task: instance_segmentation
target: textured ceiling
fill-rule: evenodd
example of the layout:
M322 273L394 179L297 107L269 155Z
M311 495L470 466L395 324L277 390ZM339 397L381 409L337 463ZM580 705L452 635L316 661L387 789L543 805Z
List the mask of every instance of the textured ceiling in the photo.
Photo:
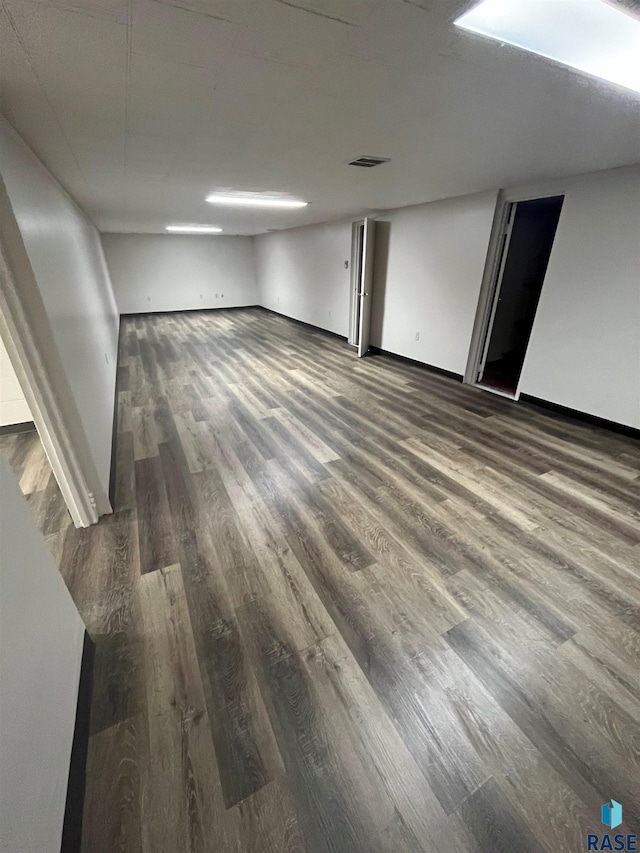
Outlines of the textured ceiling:
M458 0L54 0L6 0L0 14L2 110L44 162L103 231L161 231L170 221L220 224L226 232L250 234L481 190L640 162L640 95L600 82L527 53L461 32L450 22L472 4ZM205 194L217 189L282 191L312 202L305 210L278 212L213 208L204 202ZM349 167L347 162L360 154L391 157L393 161L371 170Z

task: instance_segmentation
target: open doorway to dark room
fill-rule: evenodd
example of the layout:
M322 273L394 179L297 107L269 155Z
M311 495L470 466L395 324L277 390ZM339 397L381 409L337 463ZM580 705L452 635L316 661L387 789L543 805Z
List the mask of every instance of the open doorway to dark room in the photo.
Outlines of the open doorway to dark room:
M478 384L511 395L516 392L562 207L563 197L558 196L511 203L498 274L477 380Z

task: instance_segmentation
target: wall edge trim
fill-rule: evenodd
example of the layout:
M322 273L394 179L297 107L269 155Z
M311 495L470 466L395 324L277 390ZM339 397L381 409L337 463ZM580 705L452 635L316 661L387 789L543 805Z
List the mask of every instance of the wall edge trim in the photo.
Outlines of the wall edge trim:
M60 851L64 853L81 853L81 846L86 776L86 769L90 735L90 722L95 654L95 645L85 629L84 637L73 739L70 761L66 800Z
M116 487L117 442L118 432L117 428L118 422L118 381L120 370L120 351L122 320L122 315L118 314L118 333L116 347L116 370L114 386L114 399L112 423L112 429L111 452L108 495L113 512L116 511L115 501Z
M374 354L379 354L387 356L415 366L423 368L429 371L452 379L459 382L463 382L463 375L459 373L452 371L424 362L405 356L374 346L370 346L370 352Z
M33 421L27 421L14 424L8 424L0 426L0 435L7 435L33 431L37 430Z
M141 316L160 316L172 314L195 313L204 313L222 311L227 311L244 310L250 308L263 308L255 302L250 304L238 306L227 306L194 308L156 311L122 312L119 319Z
M266 307L261 305L255 306L267 312L289 320L295 323L326 335L340 340L344 342L348 342L348 337L316 325L312 324L306 322Z
M519 400L525 403L581 422L587 424L628 436L629 437L640 439L640 429L603 418L569 407L539 398L522 392L519 396Z

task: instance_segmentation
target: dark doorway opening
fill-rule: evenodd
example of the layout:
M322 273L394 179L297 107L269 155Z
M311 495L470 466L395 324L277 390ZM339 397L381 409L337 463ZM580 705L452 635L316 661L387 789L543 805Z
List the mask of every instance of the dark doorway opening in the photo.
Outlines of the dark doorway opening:
M502 240L496 282L477 379L477 383L512 396L516 392L535 316L559 219L564 197L558 196L511 203Z

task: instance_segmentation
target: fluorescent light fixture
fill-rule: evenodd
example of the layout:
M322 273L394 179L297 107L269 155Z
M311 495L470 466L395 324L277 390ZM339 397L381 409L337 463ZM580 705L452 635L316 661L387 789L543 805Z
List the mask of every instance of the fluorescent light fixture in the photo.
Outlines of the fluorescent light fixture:
M205 200L212 204L238 206L294 209L303 207L308 205L308 202L304 201L274 196L259 194L228 194L215 192L209 195Z
M464 29L507 43L640 93L640 21L603 0L483 0L456 20L455 24Z
M204 234L215 233L220 233L223 229L220 227L208 225L169 225L164 229L169 232L178 233Z

